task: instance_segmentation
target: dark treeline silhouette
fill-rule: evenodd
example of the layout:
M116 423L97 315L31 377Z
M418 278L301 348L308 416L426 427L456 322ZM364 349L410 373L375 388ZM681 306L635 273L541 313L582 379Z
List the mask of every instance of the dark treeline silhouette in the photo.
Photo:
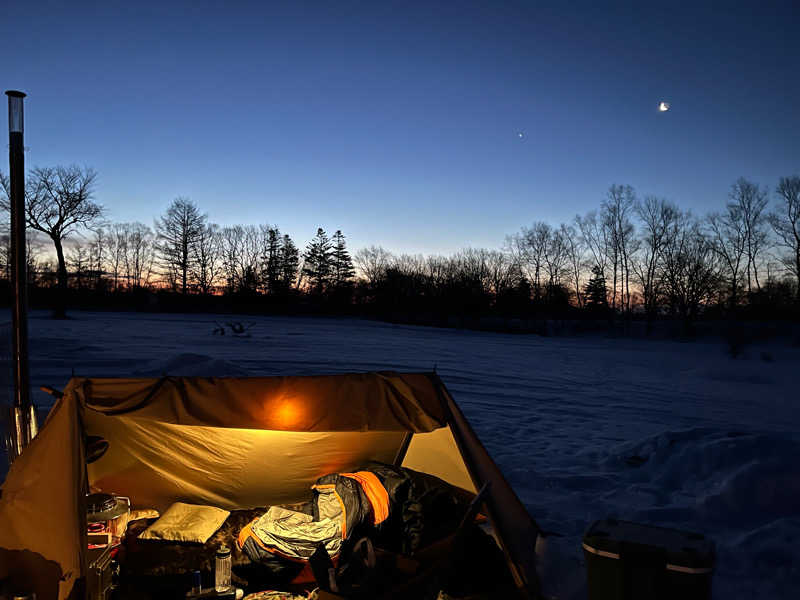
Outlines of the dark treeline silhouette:
M207 310L362 314L409 322L468 324L482 317L533 319L585 319L619 324L642 319L649 330L657 320L673 320L689 333L697 319L797 319L800 312L800 176L780 178L770 201L769 191L742 178L734 183L722 211L700 217L664 199L648 196L640 198L630 186L612 185L598 208L557 226L538 221L507 237L502 249L467 248L450 256L396 255L376 245L351 253L341 230L330 235L320 227L302 251L276 224L218 226L188 198L176 198L152 224L106 222L104 208L94 200L95 171L79 167L33 168L27 182L29 280L33 304L54 307L56 316L64 316L66 307L145 308L152 310ZM6 299L8 295L8 230L5 218L0 257ZM0 208L8 211L8 179L0 172Z

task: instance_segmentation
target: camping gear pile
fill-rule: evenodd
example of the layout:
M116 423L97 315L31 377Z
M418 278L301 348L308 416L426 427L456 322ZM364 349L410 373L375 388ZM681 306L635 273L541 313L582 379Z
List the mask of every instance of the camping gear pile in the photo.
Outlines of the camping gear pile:
M254 562L307 561L321 545L332 559L338 558L345 542L366 535L380 542L381 546L410 555L453 532L460 522L468 506L467 495L459 494L457 489L438 478L411 470L374 462L355 473L329 474L319 479L312 487L314 497L308 513L275 506L243 529L237 543Z
M130 516L130 498L116 496L104 493L96 493L86 496L87 514L87 526L88 548L92 549L103 548L107 546L118 546L124 536Z
M231 548L232 586L246 580L247 593L270 590L256 575L269 573L275 552L262 553L263 546L283 549L283 565L308 556L309 582L301 585L344 597L436 597L441 589L479 598L487 590L508 590L509 597L535 597L538 589L533 550L540 531L497 468L436 374L372 373L313 377L108 379L72 378L37 436L11 467L0 497L0 579L8 588L36 592L38 599L66 599L87 580L87 493L123 494L135 510L150 509L163 515L176 502L218 508L231 513L206 543L137 539L154 519L130 522L119 550L122 576L145 556L160 559L135 590L121 586L116 597L155 597L165 581L189 591L192 570L202 570L207 588L216 551L222 544ZM312 544L288 544L278 525L283 521L294 532L322 527ZM242 549L236 544L248 524L253 535L244 537Z

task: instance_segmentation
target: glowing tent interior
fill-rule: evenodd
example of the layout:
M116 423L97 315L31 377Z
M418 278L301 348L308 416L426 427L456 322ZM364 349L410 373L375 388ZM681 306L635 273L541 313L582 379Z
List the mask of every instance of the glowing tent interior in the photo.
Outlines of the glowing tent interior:
M323 474L349 471L371 459L431 474L471 494L488 484L482 509L503 552L520 597L538 596L534 547L540 531L478 439L439 377L433 373L411 374L389 372L322 376L247 378L71 379L38 435L13 464L0 494L0 579L34 581L38 599L83 597L87 572L86 495L90 490L119 493L129 497L132 505L165 509L175 501L212 505L229 510L299 501L306 497L313 482ZM101 436L110 444L101 459L86 465L86 436Z

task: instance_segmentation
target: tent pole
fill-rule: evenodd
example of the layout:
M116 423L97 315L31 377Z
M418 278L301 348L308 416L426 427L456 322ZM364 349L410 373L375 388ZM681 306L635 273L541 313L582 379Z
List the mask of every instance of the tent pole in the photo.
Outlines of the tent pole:
M24 157L24 140L23 135L24 125L23 100L26 95L22 92L10 90L5 92L8 97L9 118L10 211L11 221L11 282L14 296L12 310L12 346L14 377L14 401L12 411L12 423L8 453L9 462L13 461L30 442L36 429L35 418L30 400L29 383L27 309L26 220Z

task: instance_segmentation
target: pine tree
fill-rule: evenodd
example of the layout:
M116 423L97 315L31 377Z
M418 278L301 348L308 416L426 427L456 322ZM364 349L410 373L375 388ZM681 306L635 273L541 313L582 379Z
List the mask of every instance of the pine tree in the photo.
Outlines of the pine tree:
M340 230L337 230L332 239L333 244L332 259L332 276L334 285L338 287L348 284L355 274L352 260L346 247L345 237Z
M328 286L332 272L332 243L325 232L322 228L318 228L316 236L308 243L304 256L303 273L309 280L312 290L317 293L322 293Z
M280 251L280 290L284 292L288 291L295 283L299 265L299 251L288 234L284 234L282 241Z
M592 269L592 276L584 287L585 301L586 308L591 309L603 309L607 308L607 290L606 281L602 269L596 265Z
M279 291L282 272L282 242L278 227L269 227L267 234L267 238L265 246L265 253L262 259L264 266L264 273L263 278L269 293L273 294Z

